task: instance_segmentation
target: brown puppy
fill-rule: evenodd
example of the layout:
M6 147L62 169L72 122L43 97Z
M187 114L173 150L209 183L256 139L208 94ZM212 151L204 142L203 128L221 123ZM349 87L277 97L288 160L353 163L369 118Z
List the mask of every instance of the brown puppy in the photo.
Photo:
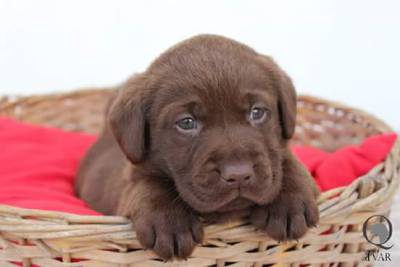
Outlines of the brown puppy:
M77 182L77 191L93 208L106 214L117 214L127 216L132 219L139 240L145 248L152 248L161 258L168 259L172 257L185 258L190 255L196 243L201 242L203 233L199 217L218 219L226 215L238 215L248 210L252 224L277 240L297 239L318 222L318 210L316 204L317 191L312 178L291 153L288 147L288 141L294 133L296 113L296 95L291 80L269 57L261 55L247 46L223 37L203 35L185 41L171 48L154 61L144 73L136 75L123 84L108 111L105 129L82 163Z

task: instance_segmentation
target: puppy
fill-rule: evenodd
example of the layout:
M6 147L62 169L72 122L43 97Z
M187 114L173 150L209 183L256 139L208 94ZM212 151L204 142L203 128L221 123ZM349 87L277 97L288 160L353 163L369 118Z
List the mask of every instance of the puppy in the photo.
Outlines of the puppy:
M253 225L278 241L302 238L308 228L317 224L319 216L316 202L317 190L312 178L291 153L287 143L294 133L296 116L296 95L292 82L271 58L260 54L247 46L227 38L210 35L201 35L179 43L162 54L142 73L134 76L123 84L109 107L105 128L97 141L89 151L80 167L76 188L79 196L100 212L131 217L139 240L144 248L152 248L162 259L187 258L203 237L201 218L218 218L241 216L247 212Z

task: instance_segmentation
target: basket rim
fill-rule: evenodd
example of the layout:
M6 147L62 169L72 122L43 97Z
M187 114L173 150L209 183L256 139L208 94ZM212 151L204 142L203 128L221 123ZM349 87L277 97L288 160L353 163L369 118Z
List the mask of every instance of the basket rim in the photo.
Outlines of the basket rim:
M298 96L298 100L301 101L319 103L324 104L322 105L332 106L336 109L339 109L347 111L351 111L352 113L356 113L367 119L371 122L373 122L374 126L378 129L383 133L389 133L394 132L394 129L387 123L384 120L380 119L371 113L364 110L360 108L350 106L339 101L334 101L325 99L325 98L314 96L307 94L302 94Z
M14 107L22 103L25 104L33 104L45 100L56 100L65 98L78 97L87 95L100 94L107 92L111 92L115 87L109 87L95 88L85 87L85 88L68 91L64 92L53 92L49 93L25 95L17 94L8 94L0 96L0 112Z

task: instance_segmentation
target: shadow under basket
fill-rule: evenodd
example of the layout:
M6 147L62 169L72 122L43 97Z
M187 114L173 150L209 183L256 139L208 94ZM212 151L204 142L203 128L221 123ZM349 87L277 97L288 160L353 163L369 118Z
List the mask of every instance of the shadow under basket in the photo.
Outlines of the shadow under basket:
M367 174L357 179L349 186L335 189L325 192L319 197L320 222L319 226L310 230L306 236L296 242L278 243L256 230L247 221L239 221L226 224L205 226L205 242L196 248L191 257L185 261L162 262L151 250L143 250L138 242L130 221L123 217L103 216L81 216L59 212L32 210L0 205L0 267L21 266L33 265L51 267L64 266L128 267L185 266L330 266L371 266L374 262L364 260L366 250L374 248L363 236L363 223L372 215L388 215L393 198L399 183L399 167L400 143L398 139L385 160L376 166ZM392 129L383 122L364 112L336 103L308 96L300 96L298 100L298 118L295 136L292 143L312 145L330 151L346 145L358 143L367 137L375 134L392 132ZM78 91L70 93L16 98L8 97L0 99L0 116L9 116L25 122L62 128L67 130L97 133L102 125L105 105L113 91L95 89Z

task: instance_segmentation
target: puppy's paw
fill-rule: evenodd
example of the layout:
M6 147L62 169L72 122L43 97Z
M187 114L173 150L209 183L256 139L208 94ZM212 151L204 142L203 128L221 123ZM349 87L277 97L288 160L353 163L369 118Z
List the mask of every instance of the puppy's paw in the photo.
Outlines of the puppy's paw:
M137 236L138 239L144 248L153 249L158 256L165 260L168 260L172 258L187 259L191 254L197 243L201 243L203 238L203 228L197 216L179 207L153 210L146 210L134 219L134 225Z
M308 228L316 226L319 219L319 211L315 199L299 193L294 194L283 194L271 203L265 206L258 206L253 209L250 216L250 220L254 226L261 230L266 232L270 237L278 241L292 240L296 240L303 236L307 232Z

